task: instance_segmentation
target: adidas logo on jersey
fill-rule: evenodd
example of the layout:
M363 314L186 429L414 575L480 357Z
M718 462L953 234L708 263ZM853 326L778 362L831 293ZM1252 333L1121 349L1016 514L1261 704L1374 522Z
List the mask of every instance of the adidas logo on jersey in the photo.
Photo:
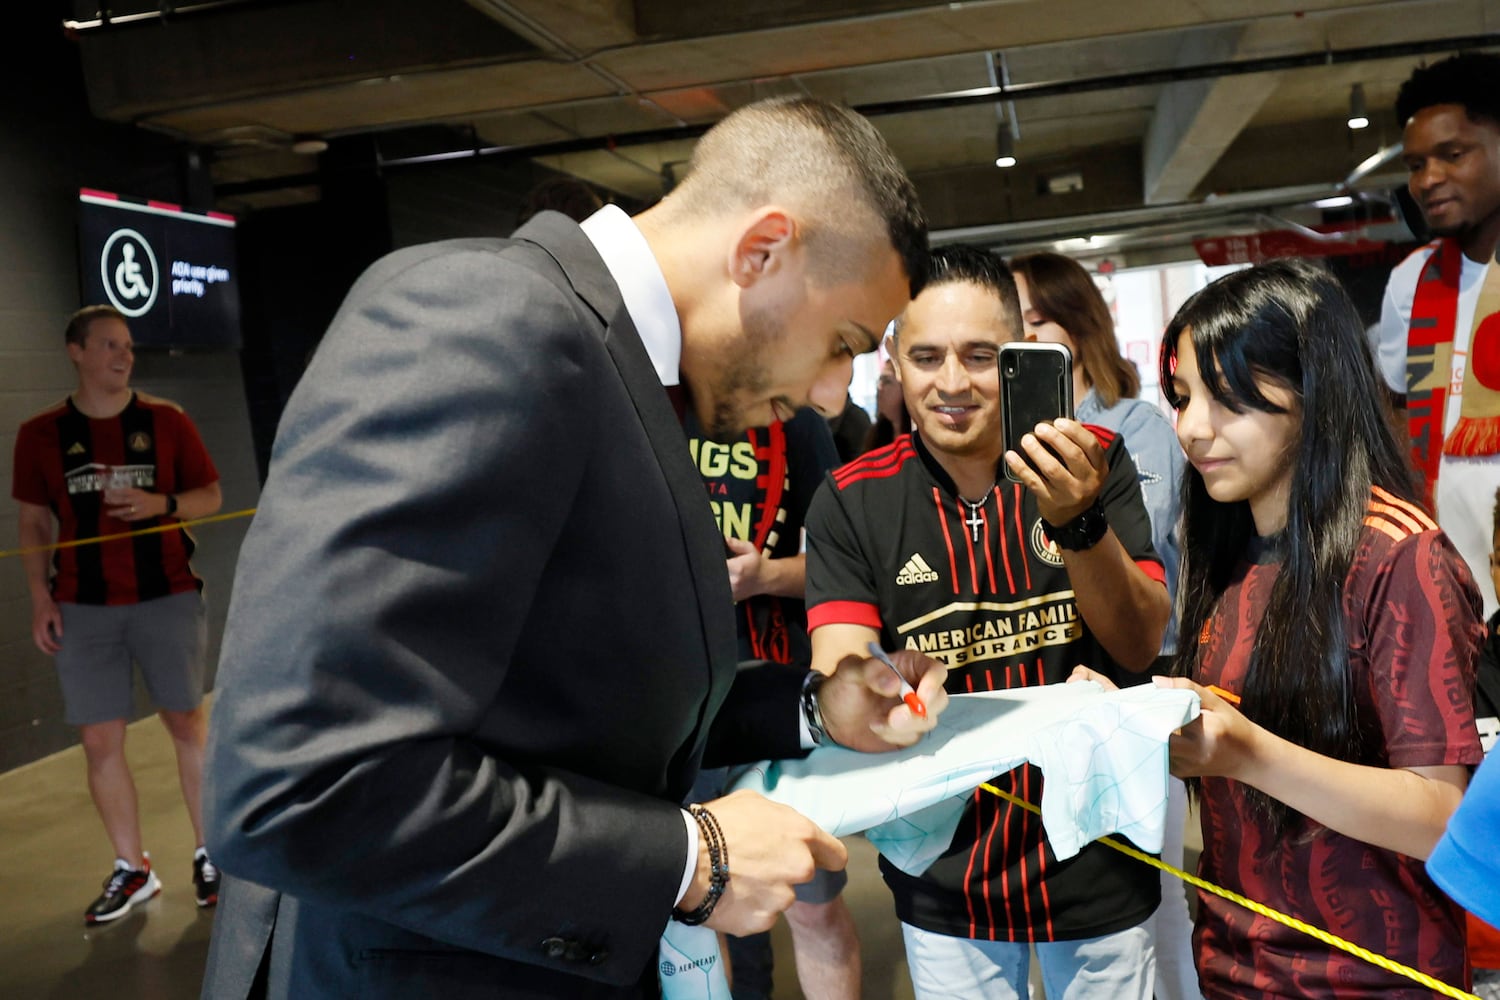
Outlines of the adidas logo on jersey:
M895 581L898 586L938 581L938 575L925 561L921 555L917 553L910 557L899 572Z
M69 456L84 454L86 450L82 444L76 441L65 453Z

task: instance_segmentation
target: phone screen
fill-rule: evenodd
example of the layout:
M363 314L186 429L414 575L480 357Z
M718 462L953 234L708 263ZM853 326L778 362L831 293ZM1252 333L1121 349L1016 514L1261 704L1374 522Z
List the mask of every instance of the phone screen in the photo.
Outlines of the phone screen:
M999 361L1001 381L1002 428L1004 449L1016 451L1035 470L1035 464L1020 446L1021 439L1039 424L1073 416L1072 385L1072 356L1066 345L1047 343L1009 343L1001 346ZM1007 463L1005 470L1007 478L1015 479Z

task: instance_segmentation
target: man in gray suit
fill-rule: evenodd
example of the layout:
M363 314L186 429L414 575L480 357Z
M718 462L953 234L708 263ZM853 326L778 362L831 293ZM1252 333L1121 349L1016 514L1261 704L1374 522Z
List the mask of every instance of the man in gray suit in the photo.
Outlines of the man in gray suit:
M284 414L259 512L241 553L214 708L206 807L210 846L229 879L217 917L205 997L633 997L654 995L656 942L671 918L740 934L767 929L817 867L843 867L843 845L796 813L746 792L680 810L698 766L796 754L825 739L868 752L909 744L933 725L945 702L942 666L911 652L896 655L930 709L920 718L900 703L897 679L877 662L850 656L829 678L773 663L738 669L724 549L672 403L691 406L708 433L725 436L812 405L828 416L842 406L853 355L868 351L925 278L925 224L910 183L873 126L847 109L796 98L748 106L701 139L688 176L668 198L633 220L609 206L579 225L545 212L508 240L466 240L407 249L376 263L353 288Z

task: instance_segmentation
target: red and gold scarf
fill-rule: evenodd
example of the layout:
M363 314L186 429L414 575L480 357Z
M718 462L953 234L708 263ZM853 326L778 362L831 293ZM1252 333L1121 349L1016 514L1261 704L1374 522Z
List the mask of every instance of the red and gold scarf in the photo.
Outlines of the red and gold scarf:
M1452 433L1444 437L1445 414L1452 374L1452 356L1463 254L1455 239L1444 238L1424 266L1416 287L1409 329L1406 367L1407 411L1413 463L1423 476L1430 501L1442 454L1472 457L1500 454L1500 267L1493 261L1487 266L1471 327L1458 422Z

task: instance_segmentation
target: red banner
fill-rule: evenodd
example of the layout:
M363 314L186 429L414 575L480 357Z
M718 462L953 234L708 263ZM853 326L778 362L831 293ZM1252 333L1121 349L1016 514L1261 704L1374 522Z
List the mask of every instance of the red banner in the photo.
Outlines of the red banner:
M1274 230L1243 236L1232 236L1195 240L1194 247L1201 261L1208 266L1221 266L1233 264L1257 264L1272 259L1288 257L1321 257L1379 253L1386 248L1387 242L1359 237L1336 240L1319 240L1305 233L1293 230ZM1334 226L1315 227L1321 232L1337 233L1342 227Z

